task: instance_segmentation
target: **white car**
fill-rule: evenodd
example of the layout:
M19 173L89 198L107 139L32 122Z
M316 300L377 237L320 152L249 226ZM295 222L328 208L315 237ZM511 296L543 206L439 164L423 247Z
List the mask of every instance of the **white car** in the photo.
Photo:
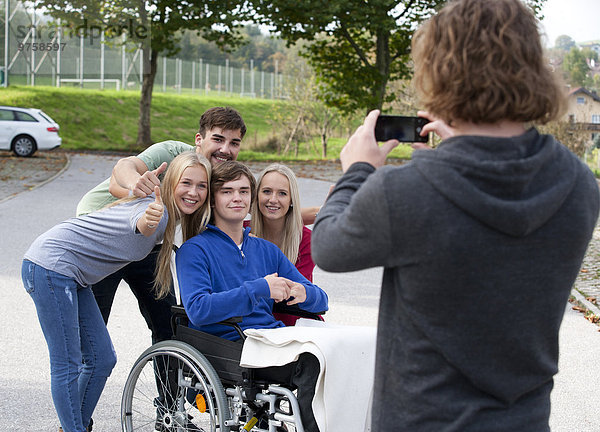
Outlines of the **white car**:
M0 150L12 150L17 156L26 157L33 155L38 150L49 150L60 146L62 139L58 136L59 125L41 110L32 108L24 108L5 106L0 106Z

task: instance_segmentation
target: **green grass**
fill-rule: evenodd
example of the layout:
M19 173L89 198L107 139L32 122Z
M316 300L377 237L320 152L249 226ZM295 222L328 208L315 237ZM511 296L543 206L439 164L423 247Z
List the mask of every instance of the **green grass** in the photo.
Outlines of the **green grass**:
M276 155L274 152L270 153L259 152L251 150L247 150L240 152L239 160L271 160L275 159L284 161L287 160L309 160L322 159L320 138L316 137L310 142L300 143L298 156L295 156L293 150L284 155ZM333 137L328 139L327 150L327 155L326 159L338 159L341 151L347 141L347 138ZM410 159L412 152L411 146L407 144L401 144L391 152L389 157L400 159ZM248 143L248 138L244 141Z
M139 107L139 91L126 91L83 89L71 87L29 86L12 86L0 89L0 105L5 105L40 108L53 118L60 126L60 134L63 140L62 148L72 150L120 151L134 153L144 150L135 146L137 134ZM311 142L300 144L297 158L293 153L282 156L271 150L266 150L265 142L279 131L267 120L270 114L279 110L289 109L289 102L227 96L205 96L154 92L152 102L151 119L153 143L170 139L193 144L200 116L204 111L213 106L232 106L240 112L248 128L239 160L308 160L321 159L320 141L316 138ZM337 158L347 138L333 137L328 142L328 160ZM391 157L410 158L411 148L402 144L392 152Z
M6 89L0 89L0 105L7 105L40 108L51 116L61 127L60 134L63 139L63 148L77 150L137 151L135 143L137 134L139 107L139 92L133 91L97 90L69 88L12 86ZM197 131L199 117L206 109L218 105L227 105L235 107L244 118L248 126L248 136L266 137L272 129L260 114L270 110L276 102L261 99L225 98L221 99L192 96L154 93L152 103L151 120L153 141L157 142L169 139L179 140L192 144Z

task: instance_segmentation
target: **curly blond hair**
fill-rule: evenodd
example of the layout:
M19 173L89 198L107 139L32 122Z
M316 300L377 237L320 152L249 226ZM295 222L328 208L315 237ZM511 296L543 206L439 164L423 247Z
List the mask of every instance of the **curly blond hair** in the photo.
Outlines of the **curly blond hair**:
M456 0L450 2L416 31L412 41L412 54L414 62L414 83L422 103L427 110L450 124L456 120L471 122L477 124L498 122L503 120L546 123L560 117L565 107L565 92L545 60L535 17L532 11L519 0Z

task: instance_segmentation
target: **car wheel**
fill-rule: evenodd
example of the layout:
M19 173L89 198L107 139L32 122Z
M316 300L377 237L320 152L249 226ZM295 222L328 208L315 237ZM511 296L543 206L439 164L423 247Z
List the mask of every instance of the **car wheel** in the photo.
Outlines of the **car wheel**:
M29 157L34 154L37 148L36 144L33 138L29 136L25 135L19 135L13 140L12 145L12 149L14 153L18 156L23 157Z

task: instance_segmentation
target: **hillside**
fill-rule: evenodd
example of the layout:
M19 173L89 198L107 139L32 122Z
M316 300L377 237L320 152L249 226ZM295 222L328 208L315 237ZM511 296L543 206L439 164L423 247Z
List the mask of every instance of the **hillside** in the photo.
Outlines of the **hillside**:
M60 125L60 135L63 140L62 148L70 150L97 150L136 153L144 149L135 147L139 108L139 91L96 90L73 88L11 86L7 88L0 88L0 105L41 108ZM169 139L181 141L192 144L198 129L198 120L206 109L216 106L230 106L238 110L244 119L248 128L240 160L258 160L321 159L318 137L299 146L299 156L287 155L283 157L276 154L273 136L278 134L280 141L285 133L270 119L277 118L277 112L284 111L290 102L253 98L225 97L219 98L189 95L167 94L157 92L153 94L151 119L153 143ZM347 138L339 137L328 139L328 159L336 159ZM391 155L398 158L408 158L412 150L407 146L400 146Z

